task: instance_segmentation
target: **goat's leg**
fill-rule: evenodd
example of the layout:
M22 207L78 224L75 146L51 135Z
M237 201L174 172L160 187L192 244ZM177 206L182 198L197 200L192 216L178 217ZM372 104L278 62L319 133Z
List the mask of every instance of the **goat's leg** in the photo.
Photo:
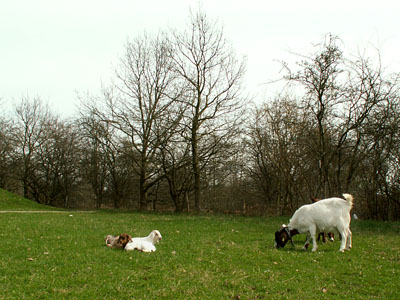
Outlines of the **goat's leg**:
M312 250L313 252L317 251L318 245L317 247L316 234L317 230L315 224L314 224L310 226L310 230L309 230L311 237L313 241L313 246Z
M307 233L306 238L305 245L304 243L303 250L307 250L310 243L310 233Z
M334 240L334 233L331 232L329 233L328 234L329 239L332 243Z
M346 250L350 250L352 247L352 233L349 227L348 229L348 233L346 246Z
M341 245L339 250L340 252L344 252L346 246L348 235L348 229L342 228L338 229L338 230L341 236Z

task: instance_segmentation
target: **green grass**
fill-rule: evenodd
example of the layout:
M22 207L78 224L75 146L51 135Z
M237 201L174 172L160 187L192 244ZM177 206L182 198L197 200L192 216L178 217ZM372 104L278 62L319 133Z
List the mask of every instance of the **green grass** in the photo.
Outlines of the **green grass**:
M0 211L9 210L17 211L20 210L54 210L54 208L49 206L39 204L39 203L26 199L15 194L14 194L2 189L0 189Z
M273 218L226 216L197 216L168 214L108 212L100 211L93 213L76 212L57 214L6 213L0 215L1 238L0 255L0 299L400 299L399 285L400 281L400 222L385 223L381 222L357 221L352 224L353 238L353 250L343 253L338 252L340 241L320 245L317 253L301 250L305 236L295 236L295 248L289 245L279 251L273 248L274 233L288 218ZM154 253L129 252L105 247L104 235L127 232L135 236L146 236L153 229L159 229L164 237Z

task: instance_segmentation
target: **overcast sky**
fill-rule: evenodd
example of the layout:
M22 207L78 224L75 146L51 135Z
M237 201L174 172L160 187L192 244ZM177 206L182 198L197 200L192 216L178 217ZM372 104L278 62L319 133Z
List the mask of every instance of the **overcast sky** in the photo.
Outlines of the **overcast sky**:
M400 72L400 2L387 0L375 1L364 0L308 1L284 1L186 0L154 0L150 1L124 0L71 0L67 1L55 0L0 0L0 101L4 110L25 96L32 98L38 96L56 112L66 116L74 114L78 101L75 92L96 94L102 82L108 83L113 73L113 67L123 52L125 40L141 35L145 32L156 32L170 28L184 29L187 23L190 9L196 11L200 4L204 12L211 18L216 19L223 25L225 37L231 42L237 54L247 56L246 88L250 93L261 98L273 92L273 86L262 84L279 77L279 60L291 61L298 60L289 52L306 53L312 49L311 45L322 41L325 34L331 33L341 38L348 53L357 53L357 48L376 47L380 49L384 64L396 72Z

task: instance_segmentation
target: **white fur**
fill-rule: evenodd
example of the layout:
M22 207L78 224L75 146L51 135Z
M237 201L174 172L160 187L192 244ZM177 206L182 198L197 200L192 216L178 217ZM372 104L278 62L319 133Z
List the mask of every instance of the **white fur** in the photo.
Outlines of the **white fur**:
M300 207L295 213L287 226L291 230L296 230L300 233L307 233L307 238L304 247L306 249L309 243L311 237L313 241L313 251L317 251L316 234L319 232L338 232L341 236L342 239L339 251L350 250L352 243L352 234L350 230L350 213L353 203L353 196L349 194L343 194L345 200L338 198L332 198L326 199L307 205Z
M125 250L137 250L145 252L152 252L156 251L156 249L154 245L159 242L162 238L161 234L158 230L154 230L146 237L142 237L132 238L132 242L131 240L125 247Z

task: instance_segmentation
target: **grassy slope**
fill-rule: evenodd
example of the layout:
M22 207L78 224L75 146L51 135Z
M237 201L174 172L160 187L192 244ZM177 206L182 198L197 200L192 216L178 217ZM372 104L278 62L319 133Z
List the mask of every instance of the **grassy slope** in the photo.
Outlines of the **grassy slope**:
M48 206L39 204L33 201L26 199L15 194L14 194L2 189L0 189L0 211L9 210L15 211L18 210L25 210L23 211L32 210L51 210L55 208Z
M0 299L400 299L398 285L400 281L400 224L358 221L352 225L353 237L353 248L350 252L338 253L339 241L320 246L317 254L300 250L305 236L295 237L296 249L289 246L281 250L272 249L274 232L287 218L252 218L221 216L199 216L106 212L71 214L25 214L10 213L0 215L0 223L2 243L0 250ZM160 229L164 239L157 247L157 251L151 254L110 249L105 246L103 238L107 234L131 233L135 236L146 236L153 229Z

